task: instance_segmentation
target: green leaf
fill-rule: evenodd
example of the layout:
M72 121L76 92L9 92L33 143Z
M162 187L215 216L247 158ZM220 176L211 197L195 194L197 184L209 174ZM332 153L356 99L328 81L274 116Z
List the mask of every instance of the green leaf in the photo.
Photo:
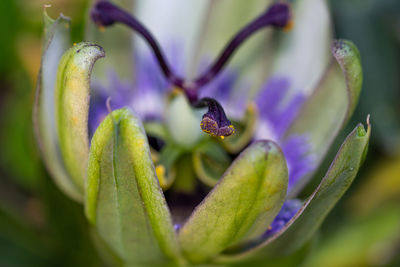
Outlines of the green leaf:
M35 94L35 101L33 109L33 116L35 135L46 167L54 181L65 194L77 201L82 201L83 197L83 193L70 177L66 169L60 153L59 154L58 137L56 132L54 97L57 66L63 54L67 49L69 45L69 18L60 15L56 20L51 19L47 14L45 9L43 16L44 22L44 39L40 70L38 75L37 86Z
M105 118L96 131L91 143L85 201L85 212L89 221L97 230L100 236L126 264L138 263L149 264L161 263L168 260L175 261L179 258L178 244L171 218L164 196L158 183L151 157L146 135L140 121L127 109L121 109L113 112Z
M275 143L268 141L259 141L254 143L239 155L215 187L195 210L179 232L180 243L186 257L194 262L204 261L212 258L228 247L250 239L263 233L279 211L284 201L286 194L288 179L286 163L282 152Z
M332 46L332 52L333 56L332 61L313 94L303 107L298 117L287 134L288 138L292 135L302 135L307 136L312 147L310 152L315 156L317 166L324 157L337 134L341 130L352 114L357 103L361 89L362 81L362 72L360 58L358 51L355 45L349 41L343 40L336 40ZM290 194L295 195L309 179L311 175L304 178Z
M99 45L84 42L75 45L64 54L59 64L55 92L55 110L56 124L59 140L61 153L63 157L66 168L77 186L82 190L86 174L89 145L88 136L88 117L89 105L90 75L94 64L97 59L105 56L104 51Z
M306 201L303 206L285 227L259 245L251 249L240 254L222 256L218 261L225 262L231 262L249 259L272 257L287 255L294 252L307 242L319 227L327 215L350 186L356 176L366 152L370 136L370 124L366 132L363 125L359 124L348 136L342 145L331 166L318 187Z

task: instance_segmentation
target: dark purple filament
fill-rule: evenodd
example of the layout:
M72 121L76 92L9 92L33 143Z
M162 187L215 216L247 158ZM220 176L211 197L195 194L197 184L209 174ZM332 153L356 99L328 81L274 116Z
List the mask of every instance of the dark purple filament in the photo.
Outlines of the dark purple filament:
M151 48L156 58L163 73L168 80L173 84L179 87L183 88L184 83L183 79L175 75L172 71L163 53L156 40L152 35L149 30L145 27L136 19L132 15L107 1L98 1L95 5L91 11L91 18L97 25L102 26L109 26L117 22L121 23L129 27L138 33L144 38Z
M247 39L253 34L264 27L269 26L273 26L283 28L289 23L290 19L290 15L289 6L283 3L278 3L271 6L268 10L242 29L237 35L233 37L223 50L218 58L206 71L206 72L194 81L196 88L200 88L212 80L223 68L234 54L237 48Z

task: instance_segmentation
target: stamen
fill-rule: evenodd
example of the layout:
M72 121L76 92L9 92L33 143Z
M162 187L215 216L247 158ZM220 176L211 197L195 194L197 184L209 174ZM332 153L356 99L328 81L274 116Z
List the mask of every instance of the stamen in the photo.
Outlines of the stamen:
M199 108L204 107L208 107L208 111L203 116L202 120L200 124L201 129L206 133L212 136L217 136L222 138L220 139L224 139L224 137L229 136L235 133L235 128L227 118L225 113L222 107L218 101L214 99L205 97L199 100L198 102L194 103L194 106Z
M148 29L144 27L141 23L130 14L109 2L104 0L97 2L92 9L90 14L92 19L100 28L110 26L116 23L121 23L129 27L138 33L144 38L151 48L156 58L163 73L168 80L174 85L178 87L183 88L184 83L183 79L174 74L166 60L164 55L157 42Z
M253 34L259 30L267 26L271 26L279 28L284 28L290 24L290 16L291 18L290 9L288 4L282 3L276 3L271 6L267 11L245 27L231 40L220 55L218 59L214 63L206 72L194 81L195 88L200 88L212 80L223 68L233 55L239 46L247 39Z

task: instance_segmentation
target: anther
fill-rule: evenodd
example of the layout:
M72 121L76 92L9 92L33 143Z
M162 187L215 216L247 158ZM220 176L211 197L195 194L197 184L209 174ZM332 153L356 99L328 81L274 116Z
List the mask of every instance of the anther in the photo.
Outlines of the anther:
M218 101L214 99L205 97L194 103L194 106L199 108L204 107L208 107L208 111L204 114L202 120L200 124L201 129L206 133L212 136L217 136L223 139L227 136L229 136L235 133L235 128L227 118L225 113L222 107Z

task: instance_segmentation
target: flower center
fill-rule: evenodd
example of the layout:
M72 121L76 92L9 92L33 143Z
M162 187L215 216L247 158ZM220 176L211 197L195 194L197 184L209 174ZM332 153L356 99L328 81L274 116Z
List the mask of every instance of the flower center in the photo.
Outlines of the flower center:
M168 63L160 46L157 41L148 29L143 25L132 15L107 1L103 0L96 3L91 11L91 19L100 27L104 27L119 23L126 25L143 37L152 50L163 74L168 81L174 86L182 89L193 106L197 108L208 107L208 111L204 115L200 125L203 131L213 136L218 136L222 138L233 134L236 131L226 116L222 106L214 99L210 98L203 98L198 101L198 94L199 90L215 78L223 69L243 42L259 30L268 26L285 29L291 27L292 24L289 6L284 3L276 3L272 5L263 13L238 32L228 43L217 58L206 71L192 81L187 81L183 78L175 74Z

